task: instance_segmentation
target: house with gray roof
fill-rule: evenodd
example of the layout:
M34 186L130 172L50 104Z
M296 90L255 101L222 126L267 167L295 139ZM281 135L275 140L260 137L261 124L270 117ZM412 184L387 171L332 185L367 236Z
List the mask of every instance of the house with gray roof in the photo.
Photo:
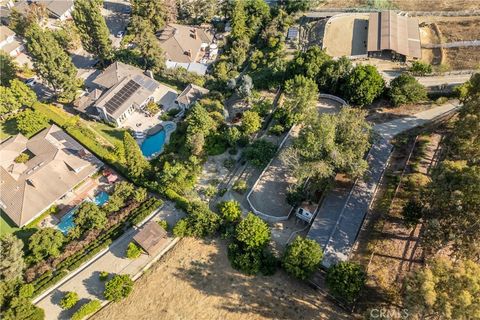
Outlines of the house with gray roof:
M29 9L33 5L37 5L44 6L46 10L49 17L53 19L57 19L61 21L64 21L71 18L71 14L74 8L74 0L22 0L14 2L14 5L9 8L15 10L20 13L26 15Z
M16 225L20 227L26 225L45 211L53 204L80 183L95 173L102 167L103 163L74 139L56 125L53 125L29 139L19 133L0 144L0 207Z
M167 59L166 64L167 68L183 67L189 71L204 75L206 73L208 65L208 61L211 61L218 53L218 49L217 45L212 43L214 38L210 30L196 26L192 26L170 23L161 31L157 35L160 45L164 51Z
M209 93L209 90L205 88L198 86L194 84L190 84L180 93L175 101L176 106L177 106L183 109L187 109L200 99L205 95Z
M173 89L160 83L153 78L151 72L144 72L139 68L119 62L115 62L108 67L92 81L92 86L89 92L79 98L74 102L74 106L78 111L86 113L91 116L107 121L121 128L135 111L142 110L151 100L167 110L172 105L177 97L177 92Z
M7 27L2 25L0 28L0 50L5 52L12 57L16 57L24 50L24 46L22 41L16 36L15 32Z

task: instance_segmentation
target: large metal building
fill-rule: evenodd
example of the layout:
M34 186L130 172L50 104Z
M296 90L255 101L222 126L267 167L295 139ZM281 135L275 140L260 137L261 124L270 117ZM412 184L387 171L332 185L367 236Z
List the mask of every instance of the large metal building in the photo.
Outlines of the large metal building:
M421 59L421 53L420 36L418 19L404 16L398 15L393 11L384 11L382 12L375 12L370 14L368 26L368 40L367 49L369 57L381 57L404 61L408 59Z

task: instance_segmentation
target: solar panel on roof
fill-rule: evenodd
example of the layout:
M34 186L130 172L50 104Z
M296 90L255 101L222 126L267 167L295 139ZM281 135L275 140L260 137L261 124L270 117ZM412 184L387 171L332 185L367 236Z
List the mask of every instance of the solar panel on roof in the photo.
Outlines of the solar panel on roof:
M132 80L129 80L122 89L119 90L105 105L106 110L109 114L113 114L125 101L133 95L133 94L140 86L138 83Z

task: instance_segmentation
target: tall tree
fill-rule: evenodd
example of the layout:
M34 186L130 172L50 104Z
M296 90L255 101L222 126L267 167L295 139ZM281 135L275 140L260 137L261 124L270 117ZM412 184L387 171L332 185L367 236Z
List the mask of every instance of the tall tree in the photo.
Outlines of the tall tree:
M323 50L318 46L313 46L308 48L305 52L301 51L298 51L294 58L290 63L288 69L288 74L292 77L299 74L303 75L309 78L315 79L319 73L324 63L331 60L331 57Z
M22 271L25 267L25 263L23 259L23 242L14 235L7 233L0 240L0 279L7 281L15 279L21 277Z
M235 40L247 38L247 28L246 24L247 20L247 16L245 10L245 0L235 0L232 8L231 17L231 26L232 30L230 35L233 40Z
M29 244L29 249L32 255L36 261L52 256L53 257L60 255L60 249L64 243L65 237L59 230L49 227L41 229L36 232L30 237Z
M18 67L17 65L11 56L2 50L0 50L0 71L1 69L0 78L0 84L1 86L5 86L9 85L10 81L15 77Z
M13 79L10 83L9 87L0 86L0 90L2 97L0 101L0 114L3 114L18 110L21 106L31 106L35 102L37 98L35 93L26 85L18 79Z
M373 101L383 93L385 87L385 83L382 77L375 67L371 65L357 65L351 72L346 80L344 91L344 94L348 101L353 104L359 106L363 106L371 104Z
M79 0L75 2L75 8L72 14L75 24L80 34L80 39L85 50L94 55L100 60L101 65L105 66L113 56L113 52L112 43L109 37L109 31L104 18L101 13L101 1L91 0Z
M178 14L177 9L177 4L175 0L130 0L132 5L132 12L134 16L136 15L142 17L150 22L154 32L160 31L166 24L175 22Z
M107 223L107 219L106 214L102 209L98 207L98 205L92 202L83 202L80 206L75 214L74 221L76 226L77 226L84 230L97 229L103 229Z
M351 304L359 295L365 284L366 278L366 274L363 268L360 264L354 262L344 261L346 262L341 262L331 267L327 270L326 283L328 288L333 295L346 301Z
M336 60L332 60L325 62L322 66L321 70L318 74L316 80L320 91L329 93L337 95L342 95L342 90L346 80L353 68L351 60L344 56L343 56Z
M149 162L145 158L142 153L137 143L129 133L125 131L123 140L125 155L126 165L128 173L134 178L138 178L143 176L149 170L150 166Z
M297 236L288 246L283 257L283 265L286 271L296 277L303 280L307 279L319 266L323 255L319 244L315 240L304 238Z
M178 6L179 10L179 14L182 20L189 22L192 24L197 25L203 23L209 23L215 15L220 13L219 2L216 0L179 0L179 4Z
M407 280L406 285L405 300L409 313L413 313L421 318L452 319L476 319L480 314L480 265L472 261L458 261L454 263L444 258L438 258L429 262L427 266L422 269L415 271Z
M151 70L156 73L159 72L165 68L165 57L159 42L154 33L149 21L140 16L133 16L129 31L135 35L134 41L137 45L138 50L140 51L143 59L144 70Z
M32 24L26 32L27 48L33 59L33 65L36 73L52 87L57 95L58 92L64 97L73 99L78 88L81 83L76 77L78 71L73 64L71 58L57 42L49 30L43 30L36 24Z
M246 136L251 135L256 132L261 128L261 124L262 124L261 118L258 113L254 111L248 110L243 113L241 128L241 129Z
M285 99L282 107L284 116L289 118L289 120L285 121L286 126L289 127L296 123L302 122L308 118L315 116L317 112L316 103L318 96L318 90L315 81L302 75L297 75L292 79L285 81Z

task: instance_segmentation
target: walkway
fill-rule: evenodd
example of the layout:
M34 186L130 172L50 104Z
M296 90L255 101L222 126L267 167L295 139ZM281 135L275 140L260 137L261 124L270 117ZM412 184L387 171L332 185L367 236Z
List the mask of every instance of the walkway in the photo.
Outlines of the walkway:
M96 258L72 277L59 286L35 303L45 311L45 319L69 319L73 313L77 308L65 311L60 308L59 302L65 293L69 291L74 291L79 295L80 301L79 305L92 299L97 299L103 302L106 302L103 296L104 287L105 283L99 280L99 276L100 272L105 271L115 274L128 274L133 277L141 272L147 266L158 258L143 254L137 259L132 260L125 258L125 252L135 233L135 229L130 229L118 239L102 254ZM163 207L159 210L147 221L165 219L170 225L174 225L184 214L180 211L175 209L173 203L165 203ZM162 251L168 249L175 239L171 238Z
M416 127L421 126L439 117L454 111L460 106L456 104L449 103L411 116L377 125L373 128L378 137L367 157L369 168L366 173L365 179L359 179L355 184L352 189L340 188L335 189L327 195L319 210L307 236L317 241L322 247L324 251L324 258L322 263L326 268L338 261L343 261L347 260L353 246L379 182L388 161L392 147L390 140L396 135Z

